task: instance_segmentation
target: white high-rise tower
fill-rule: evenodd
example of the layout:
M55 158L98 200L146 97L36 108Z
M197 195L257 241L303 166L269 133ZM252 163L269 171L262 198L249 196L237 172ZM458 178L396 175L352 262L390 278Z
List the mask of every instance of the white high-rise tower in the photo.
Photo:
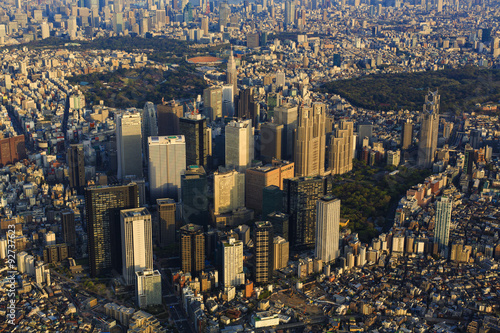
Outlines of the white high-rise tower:
M117 115L116 124L117 155L118 161L118 178L121 179L128 175L134 175L139 178L143 178L142 157L142 130L141 113L134 111L126 111L125 113Z
M330 196L321 197L317 202L317 212L316 235L316 243L315 254L316 258L320 259L325 263L333 261L339 256L339 234L340 212L340 200Z
M225 127L225 157L226 167L234 168L239 172L244 172L246 168L250 167L251 163L254 158L254 130L251 119L232 121Z

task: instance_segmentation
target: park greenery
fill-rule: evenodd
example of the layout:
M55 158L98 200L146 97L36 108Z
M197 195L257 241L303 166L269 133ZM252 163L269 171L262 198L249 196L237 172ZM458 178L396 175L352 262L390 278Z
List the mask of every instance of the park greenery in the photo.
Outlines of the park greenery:
M397 169L392 167L369 166L364 162L355 159L352 172L339 176L334 176L332 194L341 200L341 217L349 220L349 227L353 232L357 232L361 241L368 242L378 235L379 231L389 228L392 224L397 204L408 188L424 181L430 174L430 170L412 169L402 166L398 168L399 173L391 175L390 171Z
M184 64L178 67L167 70L163 70L151 67L145 67L137 69L133 68L128 69L122 68L112 72L93 73L84 75L78 75L68 78L69 83L76 85L86 83L80 87L85 95L86 101L93 105L98 104L102 100L106 106L121 108L135 107L142 108L148 100L156 104L160 104L163 98L165 101L176 99L192 98L199 94L202 94L206 84L202 77L196 74L192 65Z
M327 83L320 88L321 92L326 93L337 94L347 99L355 106L373 110L398 110L402 109L415 110L421 110L428 89L434 90L438 89L441 96L440 112L451 112L457 114L475 109L477 103L483 104L489 102L498 103L500 99L500 69L485 69L477 67L467 66L462 68L412 73L382 74L365 76L347 80L338 80Z

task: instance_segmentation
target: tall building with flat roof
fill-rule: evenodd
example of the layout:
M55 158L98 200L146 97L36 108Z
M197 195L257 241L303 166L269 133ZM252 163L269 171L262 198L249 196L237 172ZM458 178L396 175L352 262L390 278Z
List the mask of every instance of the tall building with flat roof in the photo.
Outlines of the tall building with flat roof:
M285 180L284 191L284 212L290 216L289 223L289 239L292 246L298 248L310 248L314 247L316 240L316 219L317 209L316 204L317 200L328 193L328 183L325 177L315 176L317 177L298 177Z
M326 105L322 103L313 103L311 107L306 107L302 106L299 110L298 124L296 132L295 147L294 153L295 171L295 176L313 176L325 174L325 142L326 138L325 131L325 127Z
M276 236L273 240L273 271L279 270L288 266L289 254L289 242L281 236Z
M202 226L191 224L187 224L180 228L181 236L181 268L184 273L190 273L194 276L198 276L202 272L205 267L205 238Z
M139 178L143 178L142 155L142 128L141 113L134 111L128 111L116 115L116 136L117 148L118 170L118 178L121 179L129 175L134 175Z
M340 200L330 196L324 196L317 201L317 211L316 234L316 240L315 257L322 260L323 263L328 263L334 261L339 255L339 236L340 214Z
M178 136L170 136L152 137L148 138L149 150L149 171L150 193L151 199L155 200L159 198L169 198L178 199L181 182L181 174L186 168L186 149L184 136L180 135Z
M294 156L293 152L294 150L294 145L295 131L297 128L298 108L296 105L288 104L284 104L274 108L274 123L279 125L283 125L283 139L281 144L282 148L281 158L288 160L293 160Z
M76 245L76 235L75 220L75 216L74 211L70 209L66 209L61 212L61 219L63 239L64 243L68 245L71 257L73 257L75 253Z
M251 163L254 158L254 129L250 118L245 120L234 120L225 126L225 162L227 168L233 168L240 172L244 172L251 164Z
M266 283L272 279L273 265L273 225L268 221L255 222L254 231L254 277L256 283Z
M407 150L411 145L413 140L413 124L407 119L402 125L401 145L403 150Z
M260 129L260 150L261 158L268 164L273 158L280 159L282 158L282 141L284 133L284 126L279 124L271 123L262 123Z
M83 194L83 189L86 183L85 180L85 166L84 149L82 144L76 144L71 146L68 150L67 155L69 170L69 179L70 187L76 189L78 194Z
M353 123L348 121L342 121L338 129L336 129L335 134L331 139L329 149L328 168L332 175L340 175L351 171L353 167L353 154L355 142L353 132Z
M452 206L452 202L449 198L445 197L441 197L436 204L435 226L434 237L434 243L438 244L439 252L448 248L449 241L449 237L451 221Z
M208 207L209 209L208 191L207 174L202 166L192 165L188 165L185 173L181 176L182 202L183 218L185 223L191 223L201 225L207 225L209 220Z
M153 269L152 231L151 213L145 208L136 208L132 209L120 210L120 225L122 253L122 271L125 282L129 285L135 285L136 273L148 269Z
M206 115L210 120L210 121L214 121L222 117L222 87L218 86L212 86L204 89L203 93L204 111Z
M226 73L226 82L227 84L231 84L233 87L233 93L234 95L238 95L237 73L236 64L233 53L233 50L231 49L229 58L228 59ZM229 8L229 7L226 3L225 5ZM230 13L230 9L228 9L229 13Z
M261 213L263 202L263 191L265 187L273 185L283 188L283 180L287 178L292 178L294 171L294 163L285 161L276 162L274 165L261 166L247 169L245 176L245 201L246 207L252 209L258 213Z
M209 160L211 159L212 151L212 144L211 129L207 125L207 120L205 116L198 114L190 114L185 117L180 118L179 125L180 134L185 137L186 147L186 165L196 165L205 167L205 168L209 166Z
M157 114L155 105L151 102L146 102L142 114L142 147L144 155L144 160L147 165L149 149L148 151L148 138L151 136L158 136L158 131Z
M12 164L16 162L26 158L25 139L24 135L14 136L15 137L5 138L0 140L0 165L5 166L9 164Z
M162 286L161 275L158 270L147 269L145 270L135 272L136 278L136 288L135 286L137 304L139 308L146 308L151 305L162 305Z
M245 275L243 269L243 242L232 237L227 240L222 242L222 252L223 274L223 282L225 287L233 286L237 287L245 283Z
M170 136L179 134L179 120L183 115L183 106L179 104L174 101L170 101L170 102L158 104L157 107L158 136Z
M283 211L283 191L279 187L274 185L271 185L264 188L262 192L263 192L262 197L262 211L261 215L264 217L267 216L273 212L279 212Z
M217 214L229 213L238 208L245 206L245 175L234 170L224 172L214 172L214 213Z
M175 243L176 237L176 204L174 199L168 198L162 198L156 200L157 205L158 209L158 227L159 229L158 242L160 246L164 247Z
M427 168L431 167L434 161L437 146L439 126L439 112L440 96L437 91L433 92L429 91L425 98L425 102L423 108L423 112L421 118L420 138L418 150L418 155L417 162L420 167Z
M139 206L138 189L136 183L132 183L122 186L98 186L86 188L84 192L87 223L87 228L89 255L89 261L91 276L95 277L110 271L113 266L111 262L115 262L115 267L119 272L121 269L121 248L119 211L122 209L137 208Z

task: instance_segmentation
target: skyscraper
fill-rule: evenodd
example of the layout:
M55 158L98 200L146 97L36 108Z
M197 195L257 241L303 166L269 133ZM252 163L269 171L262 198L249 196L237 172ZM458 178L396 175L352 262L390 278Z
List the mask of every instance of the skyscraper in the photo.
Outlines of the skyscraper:
M183 106L178 104L174 101L160 104L157 105L157 112L158 134L160 136L164 136L179 135L179 120L183 115Z
M278 106L274 108L274 123L279 125L283 125L283 128L282 155L281 159L292 160L294 157L293 153L294 149L294 143L295 131L297 127L298 107L294 105L290 104L283 104L285 105Z
M406 120L402 125L402 132L401 141L402 149L404 150L408 149L411 145L413 140L413 124L408 120Z
M285 3L285 25L287 29L290 29L293 25L295 21L295 2L293 1L287 0Z
M138 188L134 182L127 185L110 187L106 186L89 187L84 190L87 224L87 228L89 255L89 263L91 272L91 276L95 277L110 271L112 267L112 260L117 264L116 269L121 270L121 246L119 226L119 210L139 207Z
M321 197L328 193L328 187L327 179L317 176L315 177L297 177L284 180L284 212L290 216L289 223L290 228L289 233L289 240L292 246L299 248L305 247L310 248L314 246L316 238L316 216L317 212L316 201Z
M324 175L325 159L325 125L326 105L322 103L313 103L311 108L302 106L299 111L298 126L296 132L295 149L294 153L295 171L295 176L309 176Z
M316 235L316 243L315 254L316 258L321 259L323 263L328 263L334 261L339 255L339 234L340 212L340 200L330 196L321 197L317 202L317 212Z
M218 86L212 86L204 89L203 94L203 99L205 112L206 116L211 120L209 121L214 121L222 117L222 88Z
M262 123L260 129L260 149L261 157L266 163L270 162L273 158L280 159L282 158L282 140L284 132L284 126L272 123Z
M260 107L258 103L254 101L253 87L249 87L239 92L238 103L238 118L247 119L252 119L252 127L257 127L257 125L259 118Z
M207 127L207 121L204 115L196 114L190 114L186 117L179 118L179 126L180 134L185 137L186 147L186 165L196 165L206 167L208 167L208 161L212 154L211 129Z
M180 228L181 234L181 268L184 273L190 273L194 276L198 276L201 271L205 268L205 238L202 226L191 224L187 224Z
M146 165L148 161L148 152L149 154L148 145L148 138L151 136L157 136L158 132L157 115L155 105L151 102L146 102L142 114L142 147L144 155L144 161Z
M158 305L162 304L162 294L161 275L158 270L150 270L149 269L145 270L136 272L136 294L137 304L139 308L146 308L151 305Z
M231 84L233 87L233 94L236 95L238 94L237 75L236 63L234 58L233 51L231 48L229 59L228 57L228 59L226 73L226 82L227 84Z
M70 187L76 189L78 194L82 194L85 183L85 169L84 150L83 145L79 144L71 145L67 155L68 159L69 173L69 179Z
M445 250L448 246L451 221L452 206L452 202L449 198L445 197L441 197L436 204L435 228L434 235L434 243L438 244L439 251Z
M263 191L265 187L274 185L282 189L283 187L283 180L287 178L293 178L294 172L294 166L293 162L290 162L275 166L271 165L261 166L247 169L245 176L245 201L246 207L252 209L258 213L261 212L263 204Z
M189 165L184 173L181 177L182 200L183 218L185 223L191 223L201 225L207 225L209 217L208 210L209 201L208 196L207 179L207 175L203 167L194 165Z
M122 253L122 271L125 282L129 285L135 285L136 273L148 269L153 269L152 233L152 229L151 216L149 212L146 208L137 208L133 209L120 210L120 225Z
M122 114L116 115L116 135L117 147L118 169L118 178L121 179L129 175L134 175L138 178L143 178L142 157L142 129L141 114L138 112L127 111Z
M234 170L223 172L214 172L214 213L219 214L228 213L245 205L245 175Z
M331 139L329 148L328 167L332 174L343 174L352 170L353 164L354 137L353 134L353 122L342 121L338 129L336 129L335 134Z
M243 242L232 237L231 237L226 241L222 242L223 283L225 287L232 286L239 286L245 283L245 275L243 269Z
M158 227L159 231L158 238L158 242L160 246L164 247L169 245L175 243L176 227L176 205L175 200L168 198L163 198L161 199L157 199L158 213Z
M231 9L227 3L221 2L219 5L219 26L220 30L218 31L224 31L224 30L229 22L229 17L231 13Z
M254 277L256 283L266 283L272 279L273 265L273 227L269 221L261 221L255 222L254 233Z
M150 192L151 199L155 200L159 198L173 198L177 201L179 193L181 173L186 169L186 154L185 139L183 135L176 136L148 137L149 149L149 170Z
M273 242L273 271L284 268L288 266L289 254L289 242L281 236L275 236Z
M66 243L69 249L70 255L73 257L75 253L76 241L75 215L72 209L66 209L61 212L61 219L63 239L64 243Z
M427 168L431 167L433 163L437 146L439 126L439 110L440 96L437 91L433 92L429 91L425 98L425 102L423 108L423 112L421 118L420 139L418 151L418 164L420 167Z
M364 137L368 137L369 140L371 140L373 131L373 124L370 122L360 122L358 125L358 146L360 146L363 141Z
M254 158L254 129L251 124L251 119L245 120L234 120L225 126L225 157L226 167L235 169L240 172L244 172L251 164L251 163Z

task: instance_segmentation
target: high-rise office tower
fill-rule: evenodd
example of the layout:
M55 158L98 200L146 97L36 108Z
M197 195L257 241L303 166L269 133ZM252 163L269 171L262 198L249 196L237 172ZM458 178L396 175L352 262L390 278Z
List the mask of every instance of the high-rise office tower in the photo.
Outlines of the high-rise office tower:
M201 22L201 28L203 31L204 35L208 35L209 29L209 19L206 15L202 17Z
M209 198L208 200L207 175L202 166L192 165L188 165L185 173L181 177L181 185L183 217L185 223L191 223L201 225L207 225L209 216L208 212Z
M203 99L205 112L206 116L211 120L209 121L214 121L222 117L222 88L218 86L214 86L204 89L203 94Z
M235 169L240 172L244 172L251 164L251 163L254 158L254 129L251 124L251 119L245 120L234 120L227 124L225 128L225 157L226 167Z
M253 89L254 88L250 87L239 92L238 103L238 108L237 110L238 118L247 119L252 119L252 127L256 127L259 120L260 106L254 99Z
M142 147L144 155L144 161L146 165L149 159L148 156L149 151L148 148L148 138L151 136L157 136L158 132L157 115L155 105L151 102L146 102L142 114Z
M187 224L180 228L181 234L181 268L184 273L190 273L194 276L198 276L205 267L205 238L202 226L191 224Z
M317 202L317 212L316 235L316 240L315 257L322 260L323 263L328 263L334 261L339 255L339 234L340 212L340 200L330 196L321 197Z
M112 267L112 259L115 264L117 269L121 271L121 244L119 226L119 210L139 207L138 188L134 182L127 185L110 187L109 186L89 187L84 190L87 224L87 228L89 255L89 262L92 278L110 271Z
M226 75L226 82L227 84L231 84L233 87L233 94L236 95L238 94L238 87L237 82L238 84L237 77L237 73L236 64L233 53L233 52L232 48L230 54L227 64Z
M41 34L42 35L42 39L45 39L50 37L50 28L47 22L42 22L40 26Z
M227 240L222 242L222 248L223 280L224 286L228 287L231 286L239 286L245 283L245 275L243 269L243 242L232 237Z
M439 252L448 247L451 221L452 206L452 202L449 198L445 197L441 197L436 204L435 228L434 235L434 243L438 244Z
M222 117L225 118L227 117L232 118L234 115L234 86L231 84L224 84L222 87Z
M146 269L148 270L139 271L135 273L136 277L136 296L137 304L139 308L146 308L151 305L158 305L162 304L162 286L161 275L158 270L154 270Z
M175 243L176 227L176 205L175 200L168 198L163 198L161 199L157 199L158 215L158 227L159 231L158 238L158 242L160 246L164 247L169 245Z
M326 105L322 103L313 103L311 108L302 106L299 111L298 124L296 133L294 157L295 167L295 172L296 176L309 176L324 175L325 159L325 125Z
M418 164L420 167L427 168L432 166L434 159L437 146L439 126L439 110L440 96L437 91L433 92L429 91L425 98L425 102L423 108L423 113L421 117L420 139L418 151Z
M326 178L317 176L318 177L298 177L284 180L284 212L290 216L289 223L289 240L291 245L297 248L306 247L310 248L314 246L316 238L316 213L317 215L316 201L321 197L328 193L328 183Z
M260 129L260 148L261 158L268 164L273 158L278 159L282 159L282 141L284 133L284 126L273 123L262 123Z
M219 214L228 213L245 205L245 175L234 170L224 172L214 172L214 213Z
M293 25L295 21L295 2L293 1L287 0L285 3L285 25L287 29L290 29Z
M282 152L282 159L291 160L294 158L293 151L294 153L294 147L295 131L297 127L298 107L294 105L290 104L284 104L274 108L274 123L279 125L283 125L283 129Z
M263 191L265 187L273 185L278 186L281 190L283 187L283 180L287 178L293 178L294 174L294 162L282 162L282 164L261 166L247 169L245 175L245 201L246 207L252 209L258 213L260 213L263 205Z
M134 175L138 178L143 178L142 155L142 129L141 114L138 112L133 112L127 111L122 114L116 115L116 134L118 166L118 178L121 179L129 175Z
M70 187L76 189L78 194L82 194L85 183L85 167L84 150L83 145L79 144L75 144L70 146L67 157L68 158L69 174L69 179Z
M172 198L177 200L179 195L181 174L186 168L186 154L185 139L183 135L175 136L152 137L148 138L149 148L149 170L150 192L151 199L155 200L159 198Z
M69 249L70 255L73 257L75 253L76 241L75 215L72 209L66 209L61 212L61 219L63 239L64 243L66 243Z
M469 176L473 176L474 171L475 149L471 147L471 145L470 144L466 144L464 151L464 158L465 156L463 173Z
M281 236L276 236L273 240L273 271L284 268L288 266L289 254L289 242Z
M224 30L229 22L229 17L231 13L231 9L227 3L221 2L219 5L219 31L224 31Z
M190 114L186 117L179 118L179 126L180 134L185 137L186 147L186 165L196 165L206 167L208 167L208 162L212 154L212 146L211 129L207 125L207 121L204 115L197 114Z
M363 139L367 136L369 140L371 140L373 131L373 124L370 122L360 122L358 125L358 146L362 146Z
M443 8L443 0L437 0L437 12L440 13L442 12Z
M401 141L402 149L404 150L408 149L411 145L413 140L413 124L408 120L406 120L406 121L402 123L402 130Z
M160 104L157 105L157 112L158 134L160 136L164 136L179 135L179 120L183 115L183 106L178 104L174 101Z
M256 283L266 283L272 279L273 263L274 256L273 255L273 225L268 221L255 222L254 233L254 278Z
M331 172L331 174L343 174L352 170L353 166L354 137L353 134L353 123L348 121L342 121L338 129L336 129L335 134L331 139L329 149L328 164L328 168Z
M152 231L151 213L145 208L137 208L133 209L120 210L120 225L122 253L122 271L125 282L129 285L135 284L136 273L148 269L153 269Z
M469 142L473 149L479 149L481 145L480 139L481 137L481 131L476 129L474 129L470 131L470 137Z

